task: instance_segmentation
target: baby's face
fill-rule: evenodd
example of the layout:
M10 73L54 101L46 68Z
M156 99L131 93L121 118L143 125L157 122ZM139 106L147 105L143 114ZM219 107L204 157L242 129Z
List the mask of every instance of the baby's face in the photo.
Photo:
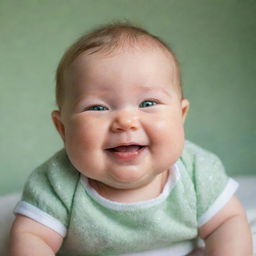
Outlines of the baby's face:
M100 52L89 55L85 53L79 56L71 66L70 85L65 92L64 106L58 119L55 115L55 122L59 120L59 130L62 135L69 158L75 167L83 174L90 178L115 188L134 188L148 183L160 173L169 169L177 160L180 156L183 148L184 138L183 122L188 108L188 100L180 100L180 95L177 88L173 61L162 50L149 48L144 50L138 49L130 49L107 56Z

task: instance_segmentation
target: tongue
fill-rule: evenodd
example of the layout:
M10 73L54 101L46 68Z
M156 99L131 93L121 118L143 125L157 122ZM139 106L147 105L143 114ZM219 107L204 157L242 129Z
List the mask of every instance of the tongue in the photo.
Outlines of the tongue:
M132 145L128 146L121 146L113 148L114 151L119 152L131 152L136 151L140 149L140 146L136 145Z

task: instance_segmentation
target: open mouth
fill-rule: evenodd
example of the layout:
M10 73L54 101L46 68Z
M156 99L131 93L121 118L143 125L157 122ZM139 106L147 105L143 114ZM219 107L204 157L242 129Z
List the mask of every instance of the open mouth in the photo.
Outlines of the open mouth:
M114 152L134 152L139 150L145 147L141 145L128 145L126 146L120 146L112 148L110 148L107 150Z
M131 145L123 145L111 148L108 148L107 151L114 157L119 160L132 160L139 156L144 150L147 147L143 145L139 145L133 144Z

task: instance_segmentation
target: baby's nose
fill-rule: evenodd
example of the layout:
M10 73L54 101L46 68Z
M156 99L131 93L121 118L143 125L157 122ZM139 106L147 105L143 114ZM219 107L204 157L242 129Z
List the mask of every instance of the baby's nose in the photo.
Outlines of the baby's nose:
M114 132L120 132L130 130L137 130L139 126L138 115L137 117L136 111L128 110L122 110L124 111L119 111L114 118L114 119L111 126L111 130Z

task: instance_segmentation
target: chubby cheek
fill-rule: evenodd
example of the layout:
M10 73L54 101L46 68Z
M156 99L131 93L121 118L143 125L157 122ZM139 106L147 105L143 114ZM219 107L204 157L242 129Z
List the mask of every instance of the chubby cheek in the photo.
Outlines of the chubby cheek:
M181 156L184 144L184 131L182 119L179 115L170 116L162 115L164 116L159 116L158 120L155 121L154 124L148 125L148 133L150 137L150 142L152 146L151 150L153 155L156 156L159 161L164 165L171 165L175 163L178 159Z
M96 166L100 164L99 157L100 159L100 150L102 147L102 143L104 136L104 128L97 121L86 118L78 117L80 118L73 118L69 123L65 131L65 147L67 151L69 157L73 165L82 173L92 168L91 166Z

